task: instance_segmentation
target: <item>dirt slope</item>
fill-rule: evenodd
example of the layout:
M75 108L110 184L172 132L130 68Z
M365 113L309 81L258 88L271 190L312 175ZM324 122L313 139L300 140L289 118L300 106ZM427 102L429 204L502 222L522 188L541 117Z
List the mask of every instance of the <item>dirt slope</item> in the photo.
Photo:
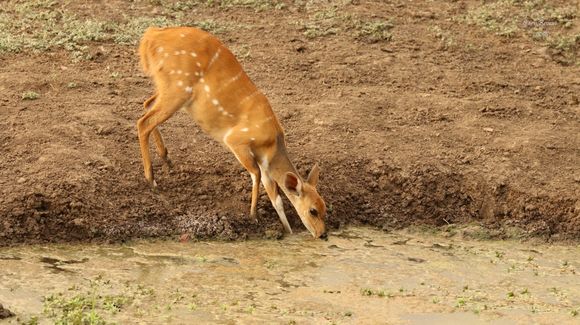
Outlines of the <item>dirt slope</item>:
M546 47L525 37L506 38L449 17L460 17L482 3L473 1L415 3L411 2L354 1L339 9L362 16L392 21L391 38L375 42L345 31L309 39L298 23L313 16L311 10L290 1L284 9L197 7L191 10L192 20L210 17L233 25L218 36L238 53L249 75L267 95L286 129L289 151L303 176L316 161L322 166L320 190L330 206L329 224L333 227L351 223L364 223L387 229L423 224L439 226L458 223L479 223L499 234L507 234L515 227L525 234L554 239L580 239L580 135L580 66L561 64ZM144 182L135 125L142 112L141 103L152 93L152 85L139 69L135 46L104 42L89 42L92 60L73 62L65 49L0 55L0 244L89 240L124 240L132 237L187 234L202 238L241 239L249 235L276 236L283 230L265 195L261 198L258 224L248 218L251 179L231 154L201 132L186 114L179 113L161 127L175 168L163 173L157 156L153 162L160 191L154 194ZM68 8L79 15L100 15L114 20L120 11L133 16L156 14L158 8L154 1L137 2L127 9L123 2L115 1ZM40 94L37 100L22 100L22 94L30 89ZM289 217L295 229L303 229L293 210ZM442 37L437 28L450 36Z

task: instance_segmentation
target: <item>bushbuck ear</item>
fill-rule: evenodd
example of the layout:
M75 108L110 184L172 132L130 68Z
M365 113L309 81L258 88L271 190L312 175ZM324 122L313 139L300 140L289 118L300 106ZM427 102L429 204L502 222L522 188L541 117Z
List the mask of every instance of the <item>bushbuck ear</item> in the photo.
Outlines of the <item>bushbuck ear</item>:
M320 170L318 165L317 162L311 170L307 178L307 184L308 182L311 186L316 187L319 179L319 174Z
M300 196L301 194L301 190L302 186L301 181L297 175L291 172L287 172L285 177L284 184L285 187L291 192L296 195Z

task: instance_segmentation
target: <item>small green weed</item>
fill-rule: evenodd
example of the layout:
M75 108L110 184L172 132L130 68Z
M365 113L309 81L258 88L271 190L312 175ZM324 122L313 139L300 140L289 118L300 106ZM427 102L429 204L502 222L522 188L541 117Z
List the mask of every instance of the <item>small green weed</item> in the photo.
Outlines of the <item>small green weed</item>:
M21 99L26 100L35 100L39 98L40 98L40 94L36 93L38 92L30 91L26 91L21 95Z

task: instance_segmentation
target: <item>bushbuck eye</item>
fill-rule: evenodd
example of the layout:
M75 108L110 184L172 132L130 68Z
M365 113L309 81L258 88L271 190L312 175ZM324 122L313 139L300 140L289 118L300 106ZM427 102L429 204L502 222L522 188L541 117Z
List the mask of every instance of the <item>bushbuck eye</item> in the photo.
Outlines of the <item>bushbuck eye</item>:
M312 216L317 217L318 215L318 211L316 209L312 208L309 210L309 211Z

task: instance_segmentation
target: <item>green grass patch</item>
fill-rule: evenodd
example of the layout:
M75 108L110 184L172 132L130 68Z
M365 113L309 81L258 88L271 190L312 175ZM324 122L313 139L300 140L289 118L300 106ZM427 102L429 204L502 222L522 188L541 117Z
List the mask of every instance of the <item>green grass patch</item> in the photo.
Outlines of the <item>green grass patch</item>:
M286 4L282 1L278 0L195 0L173 1L168 1L154 0L153 3L162 7L169 11L189 11L197 7L213 7L222 9L237 8L243 8L252 9L256 11L274 10L280 10L286 8Z
M146 28L151 26L162 27L178 25L195 26L216 34L224 33L228 28L226 23L222 23L211 20L193 20L190 14L177 10L165 9L163 14L155 17L141 16L125 16L118 21L112 21L98 16L88 19L78 16L66 8L66 4L57 1L43 0L35 0L25 1L9 0L3 2L0 11L0 54L10 53L31 52L39 53L50 50L64 49L70 52L73 60L92 59L88 54L89 46L93 44L112 43L124 45L136 45Z
M469 10L467 14L458 19L468 24L481 27L485 30L505 38L524 37L543 44L550 49L550 54L555 61L565 65L579 64L580 35L577 28L573 28L578 16L578 9L573 5L559 5L543 0L497 0L484 2Z
M377 20L373 20L365 21L360 19L356 19L354 25L355 33L356 37L367 42L372 43L391 40L392 37L391 30L394 26L390 21Z
M43 302L43 316L50 320L53 324L73 324L94 325L110 323L111 317L116 314L123 312L133 307L135 301L141 301L145 298L151 297L152 293L141 286L134 287L129 285L119 287L112 285L109 280L104 280L101 276L89 281L88 286L83 286L84 289L76 285L63 292L53 293L44 297Z
M331 35L344 34L349 35L357 40L369 43L374 43L382 41L389 41L392 37L391 29L395 26L391 21L380 19L362 17L346 13L339 8L326 8L315 12L311 16L309 20L300 22L299 25L304 35L308 38L312 39Z

